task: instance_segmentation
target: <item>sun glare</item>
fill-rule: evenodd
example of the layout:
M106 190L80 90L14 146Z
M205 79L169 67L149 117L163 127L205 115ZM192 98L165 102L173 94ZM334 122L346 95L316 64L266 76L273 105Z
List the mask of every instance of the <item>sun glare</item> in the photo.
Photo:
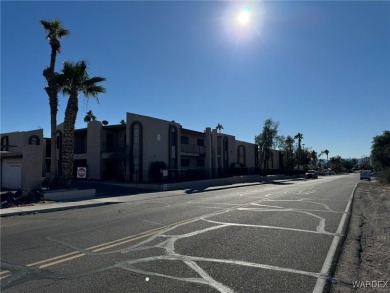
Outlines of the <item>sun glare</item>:
M257 39L257 38L262 37L261 35L263 27L265 12L263 5L260 1L254 1L249 4L233 3L227 6L224 16L220 19L222 19L226 35L230 39L236 43L240 43L244 44Z
M238 23L242 25L246 25L250 23L250 17L251 19L250 12L250 8L247 6L243 8L239 13L236 20L237 20Z

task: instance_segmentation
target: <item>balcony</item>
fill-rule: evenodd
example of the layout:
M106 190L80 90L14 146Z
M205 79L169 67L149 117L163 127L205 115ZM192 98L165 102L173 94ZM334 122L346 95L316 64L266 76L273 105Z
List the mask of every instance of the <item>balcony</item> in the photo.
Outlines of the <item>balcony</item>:
M102 142L101 145L101 149L102 157L103 159L116 158L124 158L126 155L126 146L124 142L125 141L117 141L112 143Z
M194 156L198 156L205 155L205 147L192 144L181 144L181 155Z

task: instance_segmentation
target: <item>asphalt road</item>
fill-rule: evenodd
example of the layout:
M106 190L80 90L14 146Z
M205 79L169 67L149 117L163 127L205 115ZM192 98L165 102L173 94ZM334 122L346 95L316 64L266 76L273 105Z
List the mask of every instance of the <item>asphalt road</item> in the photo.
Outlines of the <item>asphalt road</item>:
M322 177L312 180L280 181L266 184L201 192L164 192L160 198L150 199L147 194L134 201L130 196L121 203L98 207L5 218L1 219L1 292L321 292L326 288L327 272L331 265L337 244L342 232L342 224L346 217L345 212L355 186L359 179L357 174Z

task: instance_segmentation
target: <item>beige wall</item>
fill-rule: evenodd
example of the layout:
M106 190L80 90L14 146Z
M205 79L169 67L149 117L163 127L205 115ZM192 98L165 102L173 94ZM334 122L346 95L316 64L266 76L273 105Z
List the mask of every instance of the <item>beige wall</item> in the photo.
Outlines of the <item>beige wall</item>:
M8 152L1 155L1 159L5 158L22 157L21 178L21 189L28 190L38 187L40 187L43 174L45 142L43 138L43 130L39 129L30 131L6 133L0 135L0 142L3 137L8 136L8 144L16 147L9 147ZM37 136L39 140L39 145L29 145L31 136Z
M101 147L102 125L100 121L92 121L88 123L87 140L87 179L93 179L97 180L101 179Z
M179 124L151 117L131 113L127 113L127 143L129 151L128 156L131 160L130 156L131 142L131 128L134 122L140 122L142 125L142 165L144 180L147 180L148 176L148 170L152 162L160 161L164 162L169 167L169 125L175 125L178 132L178 150L177 155L180 154L180 137L181 133ZM130 178L131 180L130 167L129 166L127 174L130 174ZM180 167L180 158L178 161Z

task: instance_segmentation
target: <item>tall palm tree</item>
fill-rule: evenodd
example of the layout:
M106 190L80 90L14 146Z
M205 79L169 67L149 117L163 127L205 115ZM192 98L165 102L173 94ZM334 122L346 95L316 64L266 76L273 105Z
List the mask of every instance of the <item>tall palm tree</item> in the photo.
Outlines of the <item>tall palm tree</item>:
M298 170L299 168L299 167L301 159L301 142L303 138L303 134L301 133L299 133L295 135L294 138L294 139L298 139Z
M328 164L328 158L329 150L326 149L326 150L322 152L325 153L327 157L327 166Z
M86 116L84 118L84 122L88 123L92 121L95 121L96 120L96 116L93 114L92 110L88 110L90 111L86 112Z
M78 97L81 92L85 98L93 97L97 99L98 98L98 94L106 92L106 89L99 84L107 79L100 77L89 77L87 70L87 65L85 61L80 61L78 62L65 62L61 73L57 75L57 84L64 95L68 95L69 97L65 112L64 125L63 142L62 159L63 157L62 170L62 176L61 180L65 187L70 187L72 178L73 168L74 140L74 132L78 109Z
M218 126L217 124L216 129L218 130L219 134L223 128L224 129L225 128L221 125L223 124L218 123Z
M53 183L57 178L57 165L56 142L56 132L57 120L56 118L58 110L58 88L55 79L55 74L54 72L55 68L56 56L60 51L61 45L58 39L60 39L70 34L70 32L61 26L61 23L57 18L52 21L46 20L41 20L40 22L47 33L47 38L51 47L51 51L50 66L44 69L43 74L47 81L48 85L45 89L49 97L50 113L51 135L51 152L50 175L50 181Z

